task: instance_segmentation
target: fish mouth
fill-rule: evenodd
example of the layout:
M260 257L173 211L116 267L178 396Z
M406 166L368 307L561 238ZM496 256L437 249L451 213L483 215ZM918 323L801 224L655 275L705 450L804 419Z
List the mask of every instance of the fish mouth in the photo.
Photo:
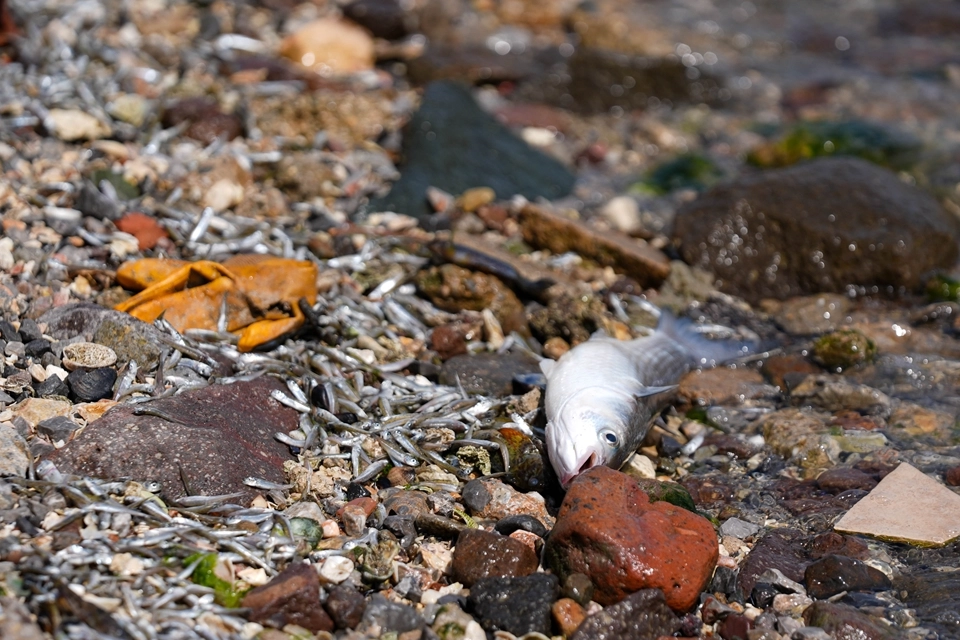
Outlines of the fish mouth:
M578 470L562 474L560 480L562 486L566 489L575 478L589 469L599 465L600 461L597 452L594 451L580 460L578 462Z

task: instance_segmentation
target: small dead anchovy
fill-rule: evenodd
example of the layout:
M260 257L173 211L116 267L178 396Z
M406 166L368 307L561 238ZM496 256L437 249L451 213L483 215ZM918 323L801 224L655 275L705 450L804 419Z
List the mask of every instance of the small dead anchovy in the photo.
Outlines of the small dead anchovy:
M598 334L567 352L557 361L543 360L540 365L546 377L545 409L547 418L546 441L549 458L564 488L579 474L594 466L604 465L618 469L637 448L649 429L651 421L665 405L667 397L665 393L673 389L683 374L697 366L711 367L745 354L749 350L745 344L731 341L711 341L696 331L688 319L678 320L663 312L658 329L650 336L624 342Z

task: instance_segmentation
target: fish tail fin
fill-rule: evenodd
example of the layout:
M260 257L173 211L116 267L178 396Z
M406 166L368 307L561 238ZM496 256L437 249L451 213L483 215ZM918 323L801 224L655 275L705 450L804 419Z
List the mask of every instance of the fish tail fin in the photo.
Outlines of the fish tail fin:
M749 341L725 338L715 339L708 337L705 333L734 333L733 329L726 327L701 325L686 317L677 317L666 310L662 309L657 329L684 347L693 357L698 367L711 367L735 361L756 352L756 345Z

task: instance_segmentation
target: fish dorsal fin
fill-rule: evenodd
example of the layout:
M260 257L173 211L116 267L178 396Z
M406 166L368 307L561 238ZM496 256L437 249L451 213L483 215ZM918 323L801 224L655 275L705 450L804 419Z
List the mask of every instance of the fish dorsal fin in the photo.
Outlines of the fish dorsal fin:
M556 364L556 360L544 358L540 361L539 365L542 372L545 376L549 377L550 373L553 369Z
M639 398L652 396L671 391L677 388L677 385L669 385L665 386L643 386L633 394Z

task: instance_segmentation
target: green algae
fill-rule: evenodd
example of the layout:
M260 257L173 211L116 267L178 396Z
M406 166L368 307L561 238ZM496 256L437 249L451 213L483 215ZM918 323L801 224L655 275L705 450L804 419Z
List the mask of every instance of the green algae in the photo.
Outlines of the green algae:
M220 577L226 565L222 563L217 553L197 553L187 557L184 562L187 566L197 563L191 575L191 580L196 584L213 589L215 601L222 606L230 608L238 608L241 600L248 590L240 588L236 580L226 580ZM227 573L232 574L228 569Z
M656 166L640 181L632 186L631 190L654 195L662 195L680 189L691 189L702 191L716 183L725 176L719 165L703 154L688 153L679 156Z
M859 331L851 329L843 329L824 335L816 340L813 347L814 358L825 367L832 370L842 370L871 362L876 357L876 346L872 341Z

